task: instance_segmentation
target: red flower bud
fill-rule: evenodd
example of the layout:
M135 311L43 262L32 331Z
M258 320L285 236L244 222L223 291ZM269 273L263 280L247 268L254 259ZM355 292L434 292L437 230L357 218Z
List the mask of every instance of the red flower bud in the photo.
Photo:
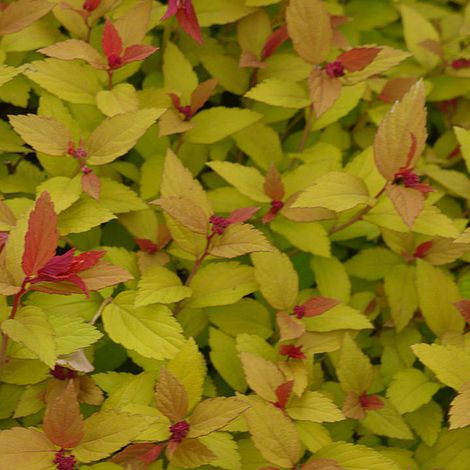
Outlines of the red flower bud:
M343 64L339 61L337 60L326 64L324 69L328 76L332 78L336 78L341 77L345 75L345 70Z
M170 431L171 435L170 440L171 442L178 443L182 442L185 437L186 437L188 433L190 428L190 424L186 421L184 420L170 426Z

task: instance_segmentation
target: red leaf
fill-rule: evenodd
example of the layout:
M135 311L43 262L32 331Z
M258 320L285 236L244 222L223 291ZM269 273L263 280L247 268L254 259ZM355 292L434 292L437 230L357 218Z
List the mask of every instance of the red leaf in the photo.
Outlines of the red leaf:
M178 0L169 0L168 2L168 6L167 10L160 20L163 21L175 15L176 15L178 8Z
M105 24L104 29L102 40L102 47L105 54L107 58L114 56L120 56L122 52L122 41L117 30L113 24L109 20L108 19Z
M275 392L276 394L277 399L277 403L275 405L279 408L284 409L286 406L291 394L293 389L294 381L288 381L278 386Z
M9 233L7 232L0 232L0 251L6 243L8 239Z
M156 253L158 251L158 247L155 243L150 240L146 239L135 239L135 241L141 250L147 253L152 254Z
M467 323L470 324L470 300L462 300L455 302L454 305L459 311L463 316Z
M183 30L192 37L195 41L201 45L203 44L202 34L193 5L191 0L183 0L183 6L176 11L176 17Z
M414 253L414 258L424 258L429 250L431 249L433 245L433 241L427 241L417 246Z
M54 206L51 200L49 193L43 192L37 200L33 209L29 217L28 228L25 238L25 247L22 260L22 265L24 273L28 276L33 276L37 274L39 270L45 266L50 259L54 257L59 237L57 230L57 216L54 210Z
M65 254L55 256L49 260L49 261L39 272L39 278L41 275L52 276L56 276L60 274L66 273L71 267L75 249L69 249Z
M306 317L311 317L319 315L327 311L340 303L338 300L330 298L324 297L313 297L305 302L302 306L306 309L304 315Z
M266 59L272 55L285 41L289 39L287 25L285 24L271 34L268 38L263 48L261 55L262 59Z
M91 197L97 200L99 199L100 192L101 186L99 178L96 174L91 171L82 174L81 181L83 191Z
M380 409L384 407L384 403L382 399L377 395L368 395L364 393L359 396L359 402L362 408L368 410L376 410Z
M353 72L362 70L374 60L377 55L381 50L381 48L370 47L357 47L349 50L343 53L337 58L349 72Z
M305 353L302 350L302 346L296 346L292 344L287 344L289 345L281 345L279 351L280 354L295 359L305 359L306 357Z
M260 208L258 207L248 207L246 208L242 208L234 210L228 217L227 220L231 223L241 223L245 222L251 218L252 216L258 212Z
M130 46L126 48L123 55L122 60L123 65L135 61L144 60L158 50L160 48L148 45L135 44Z

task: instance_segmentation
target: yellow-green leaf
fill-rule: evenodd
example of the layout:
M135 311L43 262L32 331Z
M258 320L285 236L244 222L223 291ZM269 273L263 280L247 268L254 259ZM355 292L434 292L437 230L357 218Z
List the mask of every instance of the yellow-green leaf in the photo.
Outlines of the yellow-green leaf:
M136 298L136 306L139 307L157 303L167 304L177 302L191 296L192 291L189 287L183 286L178 276L173 272L161 266L156 265L145 272L142 278L139 282Z
M168 308L162 305L135 307L136 292L126 291L118 295L111 304L106 307L103 313L104 326L106 331L114 341L129 349L134 350L145 357L160 360L174 357L183 344L183 338L180 325L173 316Z
M147 108L138 111L119 114L105 120L93 131L88 140L88 152L89 156L87 162L92 165L102 165L112 161L128 152L136 143L139 139L164 111L163 109L153 108Z
M450 429L454 429L464 427L470 425L470 382L467 382L461 389L458 394L453 400L450 405Z
M190 121L196 126L185 133L185 139L187 142L203 144L212 144L226 137L247 127L260 120L262 115L248 109L231 108L221 107L213 107L213 108L201 111Z
M52 118L30 114L25 115L9 115L11 125L24 141L37 151L56 156L66 156L68 145L72 138L70 131L64 125Z
M245 94L245 97L270 105L288 108L300 109L309 106L310 100L307 89L302 85L293 81L284 80L276 78L268 78L251 89Z
M311 391L307 391L300 397L293 397L289 403L286 409L287 414L294 420L309 421L318 423L327 422L334 422L343 420L345 418L340 410L331 399L319 392Z
M221 262L207 265L200 269L196 274L189 285L193 293L186 306L193 308L207 307L221 305L227 305L236 302L246 295L250 294L258 289L258 284L255 278L253 268L234 262Z
M294 305L298 294L298 276L289 258L286 254L282 253L277 250L266 253L254 253L251 256L255 270L254 271L256 279L259 284L261 292L268 302L275 308L279 310L291 309Z
M22 344L36 355L37 357L51 368L54 367L57 356L53 330L50 324L47 320L47 316L40 308L32 306L25 306L19 310L14 319L7 319L1 325L2 331L12 339Z
M319 207L328 209L339 212L353 208L360 204L369 204L372 200L369 195L367 188L362 180L350 174L341 172L331 172L315 180L314 184L308 188L297 198L292 207L307 207L314 208Z

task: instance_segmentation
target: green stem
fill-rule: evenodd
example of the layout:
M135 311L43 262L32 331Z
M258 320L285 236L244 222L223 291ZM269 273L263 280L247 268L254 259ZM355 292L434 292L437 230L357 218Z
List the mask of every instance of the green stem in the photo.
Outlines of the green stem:
M12 308L8 319L14 319L19 308L21 304L21 298L27 292L26 286L30 279L27 275L23 280L19 292L15 296L13 302ZM2 335L2 342L0 348L0 369L4 366L7 361L6 355L8 346L9 338L4 332Z

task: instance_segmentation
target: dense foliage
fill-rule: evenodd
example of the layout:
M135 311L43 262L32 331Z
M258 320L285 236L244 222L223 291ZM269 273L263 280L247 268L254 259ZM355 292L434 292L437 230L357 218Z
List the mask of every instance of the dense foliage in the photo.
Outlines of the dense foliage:
M0 4L0 428L0 470L146 469L307 470L469 470L470 453L470 229L466 229L470 211L470 7L465 0L169 0L166 5L154 0L16 0Z

